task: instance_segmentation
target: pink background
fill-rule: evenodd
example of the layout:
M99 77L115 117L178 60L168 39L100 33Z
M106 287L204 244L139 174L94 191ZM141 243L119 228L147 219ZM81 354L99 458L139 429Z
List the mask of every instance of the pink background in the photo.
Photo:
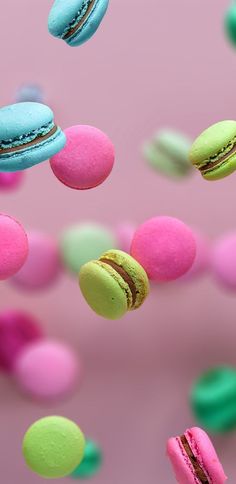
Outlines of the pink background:
M57 236L63 227L74 221L95 220L113 225L125 219L138 223L152 216L163 214L176 216L213 237L235 227L235 175L216 183L204 182L197 172L188 180L176 183L157 176L145 165L140 155L140 144L159 127L172 126L194 136L210 124L222 119L235 119L236 75L235 53L225 40L222 30L222 17L228 0L178 0L110 0L110 8L102 26L92 40L82 47L74 49L47 34L47 15L52 2L48 0L18 0L1 4L1 80L0 105L12 102L16 87L24 81L37 81L42 85L62 127L82 123L92 124L106 131L114 142L117 154L115 168L108 181L92 191L78 192L66 188L54 178L47 162L27 171L26 181L22 189L11 195L0 195L1 211L15 216L28 228L40 229ZM116 322L106 321L93 314L82 299L76 282L65 276L56 287L45 293L31 295L19 293L7 283L1 283L0 295L1 307L13 306L28 309L40 319L49 335L71 342L83 357L85 366L85 380L75 396L65 402L49 406L42 406L24 399L5 376L0 377L0 468L1 482L5 484L38 484L44 481L27 470L21 456L21 439L28 425L38 418L48 414L61 414L78 421L85 433L100 442L105 452L105 464L99 476L93 480L94 484L140 484L173 483L174 479L165 455L166 438L181 431L194 422L187 405L187 396L192 380L206 366L221 363L236 364L235 296L222 292L209 278L193 283L156 287L142 309ZM230 435L215 440L231 484L236 480L235 455L236 436Z

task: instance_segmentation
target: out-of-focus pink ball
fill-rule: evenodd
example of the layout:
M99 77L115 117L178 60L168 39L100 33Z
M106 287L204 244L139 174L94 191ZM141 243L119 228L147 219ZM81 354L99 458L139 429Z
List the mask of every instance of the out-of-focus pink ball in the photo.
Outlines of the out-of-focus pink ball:
M43 334L41 329L34 317L24 312L15 310L8 310L0 313L0 369L7 371L12 371L16 359L24 348L31 342L42 338Z
M154 218L150 219L143 223L135 232L131 247L131 254L143 267L146 271L150 279L156 281L168 281L177 279L188 271L191 267L194 261L196 254L196 244L194 236L190 228L181 221L175 218L164 216Z
M20 223L10 216L5 214L0 214L0 280L6 279L12 276L19 271L25 262L28 255L28 241L27 236L24 229Z
M55 399L65 395L75 387L77 378L81 370L80 363L75 353L69 347L64 344L53 341L45 340L33 343L23 350L15 362L15 379L21 389L27 394L32 397L40 399Z
M59 276L60 270L59 250L56 241L50 236L40 232L33 231L28 233L29 249L29 255L22 269L10 280L20 288L30 290L42 289L47 287L55 282Z
M103 183L110 173L113 167L115 154L114 153L114 147L107 135L95 127L84 125L79 125L68 128L64 131L66 136L67 141L65 147L61 151L51 158L50 162L52 170L55 175L62 183L71 188L80 190L93 188Z
M132 240L135 232L136 227L133 224L129 223L120 223L116 228L116 236L118 243L118 248L123 251L129 253L130 253L131 245Z
M201 276L206 273L209 269L210 263L210 243L208 239L203 234L198 231L194 230L193 234L195 238L196 242L196 256L192 266L188 272L183 276L181 280L188 281L196 278Z
M3 191L8 191L13 190L19 187L20 183L21 184L24 177L24 171L19 171L17 172L0 172L0 190Z
M236 290L236 233L232 233L226 235L218 240L213 247L211 255L211 267L212 273L215 279L221 286L231 290Z

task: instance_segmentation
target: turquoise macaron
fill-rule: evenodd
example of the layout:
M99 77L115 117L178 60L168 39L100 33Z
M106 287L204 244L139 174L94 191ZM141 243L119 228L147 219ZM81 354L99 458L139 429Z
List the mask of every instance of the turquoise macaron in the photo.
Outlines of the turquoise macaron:
M65 135L59 127L55 124L52 110L44 104L32 102L22 102L0 108L0 171L5 172L13 172L26 169L46 160L58 152L65 146L66 140Z
M49 33L55 37L63 39L69 46L79 46L91 38L98 28L108 8L109 0L66 0L55 0L55 1L50 11L48 19L48 27Z

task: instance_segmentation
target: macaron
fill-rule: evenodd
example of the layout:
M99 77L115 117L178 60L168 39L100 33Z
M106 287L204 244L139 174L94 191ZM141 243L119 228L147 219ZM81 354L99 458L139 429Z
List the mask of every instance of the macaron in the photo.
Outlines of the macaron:
M76 224L69 227L62 232L59 242L60 254L62 262L65 268L70 272L77 275L84 264L92 260L100 257L102 253L106 252L106 251L117 247L117 242L113 233L109 228L97 223L87 222L84 223Z
M105 181L111 172L114 162L115 156L114 147L111 141L105 133L94 127L85 125L79 125L68 128L64 131L66 136L66 147L56 155L51 158L50 162L53 173L63 184L73 189L82 190L96 187Z
M11 280L12 283L20 289L25 290L41 290L49 287L58 280L61 268L59 254L58 245L54 238L42 232L36 231L28 231L29 252L28 257L24 265L16 275Z
M224 23L225 32L227 37L233 46L236 46L236 5L235 1L231 1L230 5L225 12Z
M192 163L201 173L204 179L212 181L221 179L233 173L236 169L236 121L230 120L226 120L217 123L211 126L201 133L199 137L194 142L190 150L189 156Z
M23 311L19 310L10 309L0 312L0 369L7 372L12 372L14 368L15 362L22 351L32 342L40 340L43 336L43 331L35 317Z
M32 102L43 103L44 97L43 89L40 85L31 83L25 83L18 87L17 92L16 90L15 102Z
M14 370L14 378L19 388L28 396L41 400L48 400L57 399L65 396L75 389L79 377L81 373L81 367L80 362L76 354L71 348L64 344L51 340L39 340L27 345L15 359Z
M196 254L196 242L192 230L180 220L166 216L160 216L148 220L138 227L134 234L131 246L131 254L142 266L151 280L159 282L165 281L169 281L177 279L183 275L192 267Z
M10 216L5 214L0 214L0 280L4 280L9 278L18 272L24 264L27 258L28 254L28 239L24 229L20 223L16 220Z
M156 133L152 139L144 144L143 149L143 153L144 157L150 166L155 170L168 177L178 178L182 178L190 174L193 169L188 156L191 145L191 140L183 134L169 129L163 129Z
M2 192L6 192L14 190L18 188L21 184L23 180L24 176L24 172L20 171L22 172L0 172L0 191Z
M171 462L175 474L176 480L180 484L223 484L226 482L227 478L211 441L207 434L201 429L197 427L189 429L182 435L175 437L169 439L167 445L167 454Z
M232 232L224 235L217 240L213 246L211 254L210 263L211 273L214 279L219 285L221 287L229 291L236 291L236 232Z
M102 465L102 452L98 445L94 441L86 439L85 450L83 459L79 466L75 469L71 475L72 478L77 479L87 479L93 477L97 475Z
M85 446L85 441L84 436L78 425L69 419L59 416L47 416L33 423L26 432L24 436L22 449L24 458L26 463L31 470L42 477L49 479L61 478L70 475L83 459Z
M132 240L136 229L136 226L132 223L128 222L124 222L117 225L115 231L116 236L118 244L118 248L123 251L129 253L130 253Z
M91 38L98 28L107 10L108 6L109 0L68 0L65 5L65 0L55 0L55 1L50 11L48 21L48 29L50 34L65 41L69 45L73 47L78 46L82 44Z
M63 148L66 142L65 135L55 123L53 113L49 107L43 104L31 102L22 102L0 108L0 171L17 171L26 169L46 160L55 154Z
M236 368L225 366L219 366L210 369L199 376L199 378L193 383L190 396L190 402L192 410L197 422L207 430L211 432L222 433L236 429Z
M129 311L137 309L142 305L148 294L149 290L149 282L146 273L140 264L129 255L119 250L111 250L104 253L98 260L90 261L81 268L79 275L79 282L81 291L89 306L99 315L105 318L114 320L122 317Z

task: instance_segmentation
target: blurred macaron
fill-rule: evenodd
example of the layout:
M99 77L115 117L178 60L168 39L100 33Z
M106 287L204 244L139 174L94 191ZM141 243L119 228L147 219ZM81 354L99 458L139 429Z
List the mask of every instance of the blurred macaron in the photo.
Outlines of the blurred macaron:
M25 290L38 290L47 288L57 281L59 276L61 267L60 263L58 246L54 238L44 233L36 231L28 231L29 251L29 255L24 265L21 269L10 281L19 288Z
M143 147L143 154L145 159L152 168L164 175L171 178L183 178L191 173L194 170L188 156L191 145L191 140L185 135L170 129L163 129L156 133L153 138L145 143Z
M26 233L21 223L12 217L6 214L0 213L0 280L5 280L11 277L19 271L24 264L28 256L29 247L28 240Z
M74 479L86 479L91 478L98 474L101 468L102 464L102 452L99 446L92 440L86 439L84 456L82 461L70 476Z
M236 289L236 232L226 234L217 240L214 245L211 252L211 271L214 278L217 283L222 287L228 290L235 291Z
M28 345L19 355L15 361L14 370L14 378L19 387L24 393L33 398L44 400L58 399L65 396L72 391L76 389L78 379L81 375L81 363L76 353L69 347L65 344L50 340L42 340Z
M101 224L89 222L72 225L66 229L61 233L59 245L60 249L60 254L62 262L65 268L70 272L77 275L84 264L92 260L100 257L100 255L110 249L117 247L117 241L113 232L113 231Z
M44 93L42 88L40 85L32 83L24 83L17 88L15 95L15 102L32 102L43 103L44 101Z
M0 190L1 192L5 192L12 191L18 188L21 184L24 178L25 174L22 170L18 172L0 172Z
M236 46L236 5L235 1L231 1L230 4L225 13L224 22L224 27L226 35L228 39L235 48Z

